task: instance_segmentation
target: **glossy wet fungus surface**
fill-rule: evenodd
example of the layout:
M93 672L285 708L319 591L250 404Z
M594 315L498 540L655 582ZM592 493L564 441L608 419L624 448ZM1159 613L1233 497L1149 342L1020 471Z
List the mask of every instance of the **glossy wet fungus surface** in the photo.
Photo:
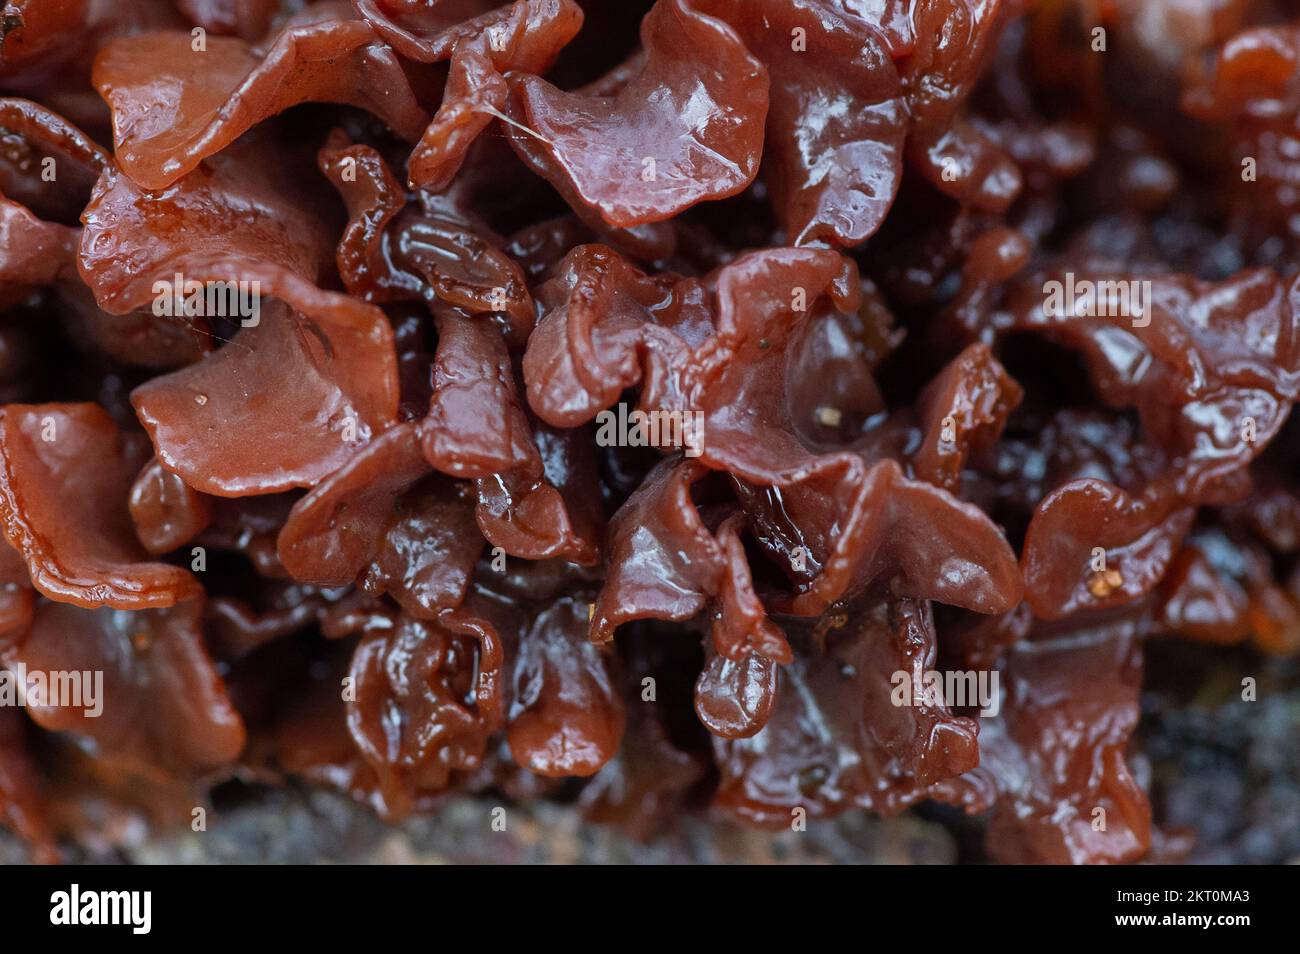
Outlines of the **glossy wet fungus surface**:
M650 842L685 817L800 831L847 812L928 812L996 862L1127 862L1186 858L1212 812L1223 831L1254 832L1250 860L1299 849L1248 804L1243 778L1295 803L1294 766L1194 759L1197 712L1175 701L1214 698L1220 735L1262 739L1297 680L1275 675L1300 646L1300 434L1287 420L1300 391L1300 27L1284 2L941 0L367 0L307 4L266 0L9 0L0 29L0 654L0 816L42 861L141 817L157 828L205 824L215 786L318 786L344 792L392 823L477 792L501 807L555 801Z

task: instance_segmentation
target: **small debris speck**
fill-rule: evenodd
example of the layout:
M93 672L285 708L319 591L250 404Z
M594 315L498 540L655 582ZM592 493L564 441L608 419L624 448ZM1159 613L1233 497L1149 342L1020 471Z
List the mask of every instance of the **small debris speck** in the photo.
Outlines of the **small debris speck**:
M1108 596L1115 590L1124 584L1124 580L1121 574L1116 569L1108 569L1104 571L1096 571L1090 577L1087 584L1089 590L1094 597L1101 598Z
M827 406L819 406L815 412L818 422L824 426L831 428L839 427L842 421L842 413L839 409Z

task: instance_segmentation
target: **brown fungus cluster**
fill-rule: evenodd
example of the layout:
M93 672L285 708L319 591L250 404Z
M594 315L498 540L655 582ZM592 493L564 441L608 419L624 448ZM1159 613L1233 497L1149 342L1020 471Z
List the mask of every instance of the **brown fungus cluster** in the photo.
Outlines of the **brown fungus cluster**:
M891 815L929 800L977 818L995 861L1118 862L1178 857L1187 840L1159 824L1135 742L1146 643L1168 636L1284 656L1300 649L1300 436L1286 424L1300 384L1300 22L1271 0L514 0L8 0L0 31L0 662L9 673L86 673L102 677L102 712L37 693L0 710L0 817L45 861L122 809L175 821L226 779L341 789L391 820L434 809L451 792L575 800L585 817L648 837L688 810L782 828L860 808Z

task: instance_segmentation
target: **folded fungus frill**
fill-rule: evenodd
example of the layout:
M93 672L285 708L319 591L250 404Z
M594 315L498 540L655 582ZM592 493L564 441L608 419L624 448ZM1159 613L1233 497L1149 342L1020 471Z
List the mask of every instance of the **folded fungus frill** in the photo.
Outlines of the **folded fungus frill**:
M304 4L132 0L116 6L15 0L0 35L0 672L100 674L103 697L80 707L43 693L0 715L0 819L47 861L81 836L69 805L99 783L130 813L181 797L183 812L227 779L294 780L341 790L391 821L436 808L448 792L563 793L585 817L648 838L689 811L776 829L861 809L892 816L926 802L986 837L980 858L1005 862L1130 862L1185 854L1142 750L1143 687L1162 674L1155 643L1286 657L1300 651L1300 435L1288 417L1300 394L1300 29L1262 0L1230 0L1202 23L1173 0L1101 5L1038 0L333 0Z

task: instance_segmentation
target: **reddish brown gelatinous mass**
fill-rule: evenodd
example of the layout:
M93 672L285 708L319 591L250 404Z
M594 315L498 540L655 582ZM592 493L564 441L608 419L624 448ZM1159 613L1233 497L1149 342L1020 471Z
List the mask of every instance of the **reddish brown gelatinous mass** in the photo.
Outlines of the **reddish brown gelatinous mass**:
M79 786L132 778L105 795L129 811L178 797L183 812L228 778L289 779L340 789L392 820L433 809L447 792L570 793L586 817L649 838L690 811L776 828L859 810L895 815L929 799L966 811L993 861L1096 863L1175 857L1137 739L1149 640L1166 636L1278 655L1300 652L1300 494L1292 406L1300 396L1300 28L1263 0L1230 0L1202 19L1173 0L1103 6L1039 0L424 0L63 3L16 0L0 32L0 666L104 673L101 715L37 694L0 713L0 817L44 862L84 835ZM1093 27L1110 30L1111 52L1093 56Z

